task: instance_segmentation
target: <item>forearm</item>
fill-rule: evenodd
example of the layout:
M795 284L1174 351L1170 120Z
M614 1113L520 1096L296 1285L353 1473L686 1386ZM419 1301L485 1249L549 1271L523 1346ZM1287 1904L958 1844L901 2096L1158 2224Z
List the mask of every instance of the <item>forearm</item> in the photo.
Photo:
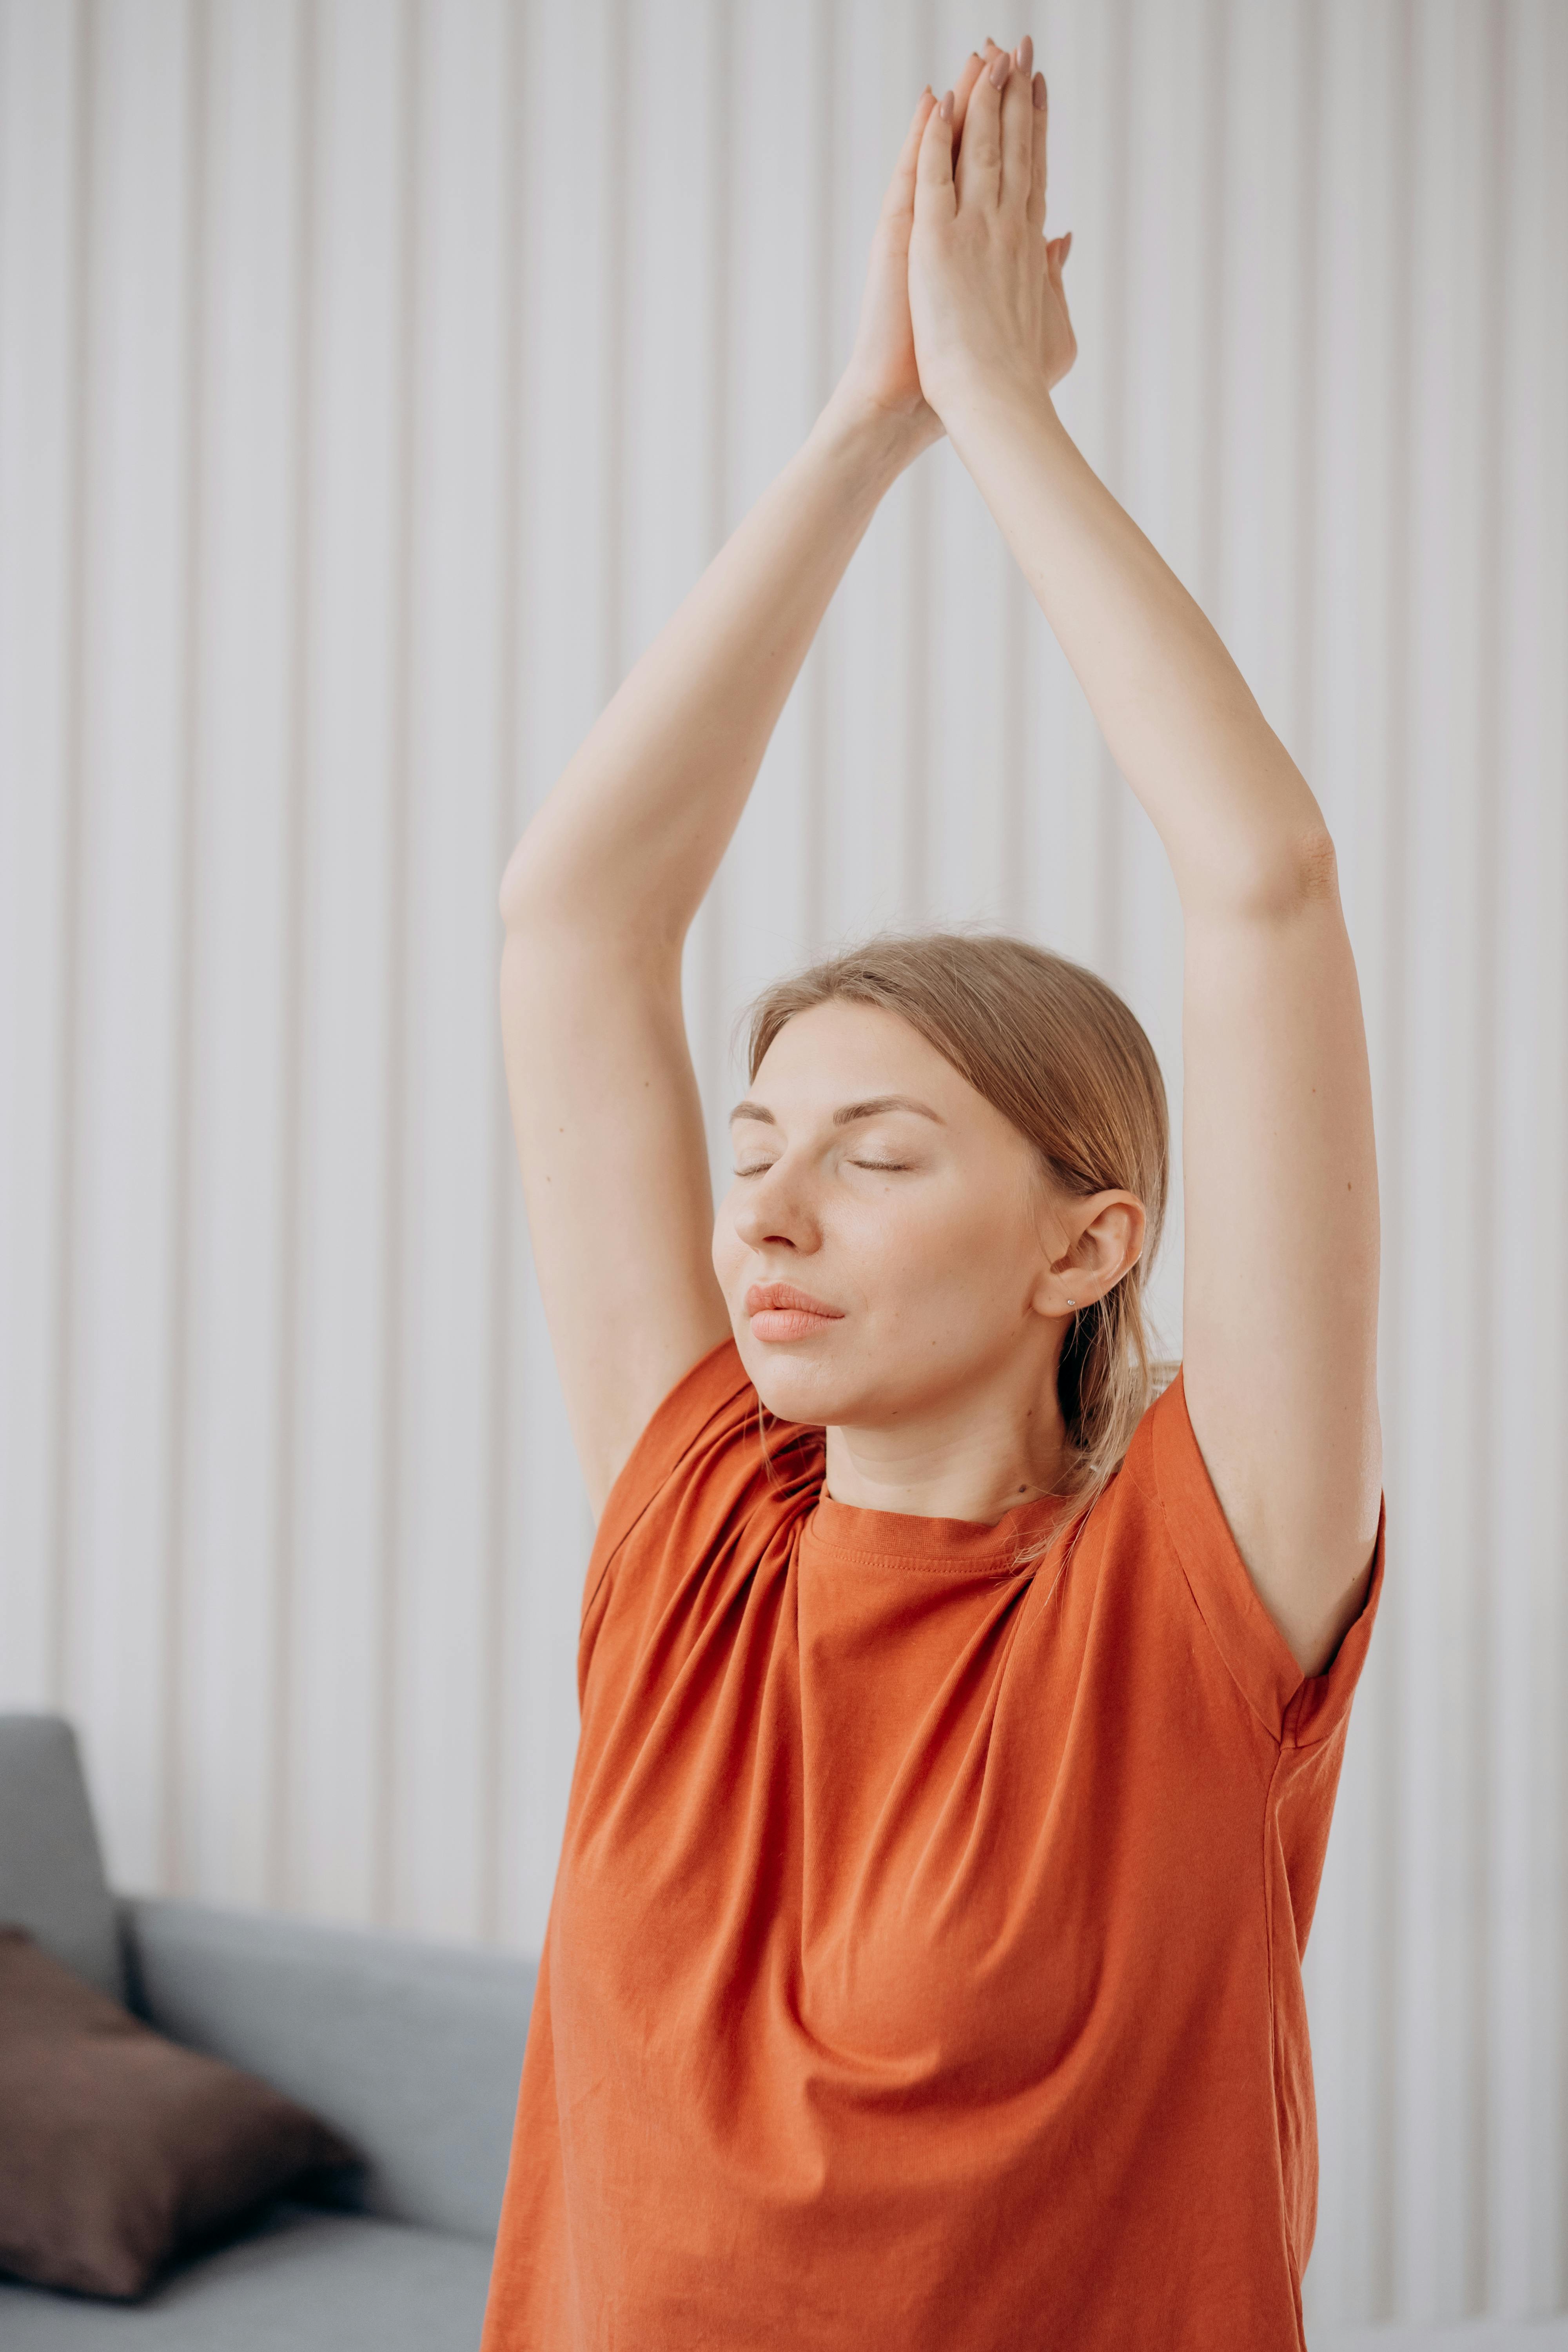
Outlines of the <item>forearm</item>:
M673 947L684 938L739 820L777 719L833 593L882 496L909 458L909 445L893 425L830 401L800 450L749 512L616 693L525 831L509 865L500 899L508 921L585 920Z
M1200 607L1084 459L1046 394L986 389L946 416L950 436L994 513L1087 696L1114 758L1152 820L1170 856L1184 907L1226 912L1288 892L1304 850L1324 827L1320 806Z

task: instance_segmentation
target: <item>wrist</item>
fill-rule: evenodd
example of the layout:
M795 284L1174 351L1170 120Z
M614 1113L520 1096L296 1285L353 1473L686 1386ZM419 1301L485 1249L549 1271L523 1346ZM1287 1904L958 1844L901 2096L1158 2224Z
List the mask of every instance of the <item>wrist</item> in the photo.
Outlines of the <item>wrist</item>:
M840 382L830 395L812 428L810 441L880 496L934 438L940 437L940 426L929 408L921 416L905 418L866 400Z
M966 372L944 391L940 408L944 426L961 457L967 463L966 449L979 440L1001 433L1043 429L1065 435L1048 387L1037 377L1016 376L993 370Z

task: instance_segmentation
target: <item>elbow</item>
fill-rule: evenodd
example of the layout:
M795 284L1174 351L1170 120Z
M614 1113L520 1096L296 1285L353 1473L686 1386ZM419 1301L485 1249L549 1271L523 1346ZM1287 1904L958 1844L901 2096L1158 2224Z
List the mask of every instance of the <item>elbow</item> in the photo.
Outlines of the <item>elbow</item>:
M1269 922L1289 919L1325 907L1336 908L1339 903L1338 859L1334 843L1325 825L1319 825L1262 848L1244 861L1229 880L1230 912L1256 920Z
M501 920L508 935L536 926L550 902L551 894L548 886L542 883L526 835L514 847L504 872L498 895L498 906Z
M503 953L526 947L557 957L585 946L596 956L658 969L662 973L672 960L679 972L688 925L658 908L623 903L603 890L590 891L552 860L538 857L526 835L512 851L498 893L498 907L504 930Z
M503 873L498 895L499 912L507 929L536 929L542 923L579 910L584 857L580 828L556 804L559 785L531 814L514 844Z
M504 929L510 934L520 911L521 885L518 871L518 859L515 851L504 871L498 896L498 908Z
M1325 824L1318 826L1294 842L1289 863L1288 903L1296 906L1324 900L1336 902L1340 892L1336 845Z

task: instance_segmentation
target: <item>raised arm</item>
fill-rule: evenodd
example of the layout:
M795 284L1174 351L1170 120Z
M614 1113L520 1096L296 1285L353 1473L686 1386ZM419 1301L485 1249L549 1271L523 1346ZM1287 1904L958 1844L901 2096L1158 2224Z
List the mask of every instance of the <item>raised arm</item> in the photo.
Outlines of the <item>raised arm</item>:
M1150 814L1171 859L1184 910L1184 1389L1194 1428L1221 1504L1257 1588L1304 1673L1321 1671L1364 1598L1380 1509L1381 1454L1375 1390L1378 1216L1369 1073L1356 976L1338 893L1334 852L1321 810L1204 614L1077 450L1048 395L1075 354L1061 282L1068 239L1046 240L1046 92L1026 42L1009 68L994 48L970 104L956 173L940 111L922 140L910 266L910 307L922 386L990 507L1079 679L1121 772Z
M920 392L908 310L906 265L920 136L935 102L928 91L918 108L876 232L858 335L847 370L804 446L752 509L620 687L519 841L502 883L501 1025L510 1103L537 1274L576 1449L595 1516L648 1416L682 1372L730 1332L729 1317L710 1261L712 1205L701 1109L681 1013L682 942L738 822L778 717L837 584L888 486L942 429Z

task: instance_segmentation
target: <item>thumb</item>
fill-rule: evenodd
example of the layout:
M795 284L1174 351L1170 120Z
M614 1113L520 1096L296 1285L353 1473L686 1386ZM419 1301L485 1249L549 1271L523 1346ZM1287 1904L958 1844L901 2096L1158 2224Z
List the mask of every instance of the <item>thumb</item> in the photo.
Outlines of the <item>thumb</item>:
M953 94L950 89L939 106L933 108L926 118L917 159L914 200L915 220L919 222L952 220L957 212L952 168L952 131Z
M929 88L922 91L883 202L882 219L908 217L913 207L917 161L927 115L936 111L937 101Z

